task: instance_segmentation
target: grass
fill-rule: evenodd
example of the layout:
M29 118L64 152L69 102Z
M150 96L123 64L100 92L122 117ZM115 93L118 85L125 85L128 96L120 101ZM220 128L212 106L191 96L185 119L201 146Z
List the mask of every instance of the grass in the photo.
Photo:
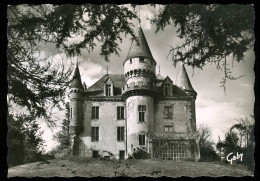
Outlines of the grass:
M237 177L246 176L251 176L254 174L242 166L226 165L209 162L176 161L168 160L158 160L154 159L142 160L121 160L123 161L113 160L95 159L76 157L69 158L62 158L50 160L47 162L37 162L18 166L9 168L8 173L8 177L52 177L56 176L61 177L73 177L77 176L82 177L95 177L99 176L104 177L112 177L119 176L138 177L142 176L153 177L162 177L160 176L175 177L186 176L191 177L208 176L212 177L229 176Z

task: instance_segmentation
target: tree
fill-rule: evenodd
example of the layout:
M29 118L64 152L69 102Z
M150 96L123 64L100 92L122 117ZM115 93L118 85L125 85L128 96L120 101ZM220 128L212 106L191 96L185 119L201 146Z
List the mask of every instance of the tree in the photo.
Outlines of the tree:
M51 123L49 111L56 106L60 108L64 102L65 92L69 84L69 77L72 71L71 66L65 67L66 63L62 61L58 63L48 57L44 59L40 56L35 56L41 51L40 45L46 45L54 44L58 48L57 52L64 49L67 54L72 56L80 53L81 49L87 49L90 53L97 46L97 42L101 43L101 55L108 61L108 56L112 53L118 54L119 46L117 40L122 41L121 35L124 33L133 35L132 24L130 20L136 17L135 13L125 7L117 5L100 5L87 4L83 5L43 5L35 6L25 5L9 6L7 10L8 14L8 29L7 33L8 41L7 53L8 67L9 100L28 109L32 115L46 117L47 123ZM80 36L83 40L76 43L68 44L67 41Z
M239 153L243 153L243 158L242 163L246 165L247 165L248 169L252 170L254 167L254 144L255 146L254 139L254 118L251 114L251 120L247 117L239 119L237 121L229 130L226 134L225 137L224 141L219 140L217 147L220 151L220 152L223 151L225 157L232 152L234 153L239 152Z
M8 146L8 164L9 166L32 162L41 160L42 150L44 145L44 141L42 138L43 130L41 133L39 130L40 128L34 116L22 114L18 114L14 115L12 114L8 114L8 134L7 138Z
M254 117L255 116L251 115L251 119L247 117L243 118L237 120L237 123L233 125L230 129L230 131L232 131L236 133L237 134L239 141L240 150L242 151L244 155L243 162L244 163L248 166L249 169L253 170L254 168L254 148L255 144L254 137L254 128L255 124L254 121Z
M54 135L54 139L58 141L59 142L59 146L57 146L54 150L55 153L52 154L56 154L57 153L68 152L64 154L66 156L70 155L71 147L71 140L70 123L70 118L69 103L66 103L66 119L63 119L62 126L62 130L57 133Z
M242 5L234 4L224 5L216 4L206 5L192 4L188 5L174 4L166 4L161 10L158 16L152 19L151 22L157 26L156 32L164 29L168 25L174 25L177 29L177 36L184 41L181 45L177 45L170 50L174 64L178 62L182 62L193 67L202 68L208 64L216 64L217 69L224 70L224 75L222 83L225 91L225 86L227 79L233 80L236 79L232 74L229 67L231 62L228 62L228 57L232 58L232 67L233 65L233 61L239 62L244 60L244 53L253 48L254 40L254 10L253 5Z
M214 149L214 143L211 139L211 132L210 128L206 125L204 124L200 124L197 131L198 138L199 142L200 154L201 160L206 161L211 161L219 159Z
M24 143L24 136L20 129L21 127L22 129L22 122L15 120L14 115L10 114L7 114L8 131L7 135L7 139L8 151L7 158L8 166L18 165L24 163L25 152Z
M230 131L238 131L237 135L239 136L240 147L245 146L243 147L248 147L249 145L254 143L254 117L255 116L251 115L251 119L247 118L249 117L242 118L237 120L237 123L233 125L230 129Z
M41 50L41 46L55 45L58 53L63 51L70 56L79 55L82 49L86 49L90 52L100 44L101 49L100 54L107 62L111 53L120 54L119 42L122 42L122 36L130 34L135 39L132 20L137 18L135 10L121 5L103 4L105 5L82 4L84 5L42 5L34 6L26 5L8 6L7 12L8 22L7 36L8 40L7 52L8 68L9 100L26 108L35 116L45 116L47 123L51 123L50 115L52 108L56 106L60 108L64 103L65 92L69 84L69 78L72 70L71 66L66 67L63 61L57 62L49 57L36 56ZM173 60L175 64L180 61L192 66L201 68L209 63L215 63L218 69L224 69L223 87L228 79L236 79L231 74L228 65L227 57L232 56L235 61L240 62L244 57L243 53L247 51L252 47L254 39L253 33L254 19L253 5L202 5L194 4L188 5L166 4L158 16L151 21L157 26L157 31L162 30L168 25L172 23L179 28L177 32L178 37L184 40L183 44L171 49Z

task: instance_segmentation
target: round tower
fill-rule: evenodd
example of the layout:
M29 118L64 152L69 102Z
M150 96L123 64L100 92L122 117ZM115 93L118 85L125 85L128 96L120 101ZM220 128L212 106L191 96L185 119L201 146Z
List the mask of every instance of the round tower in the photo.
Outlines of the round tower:
M187 95L191 96L191 106L192 124L192 130L195 134L196 130L196 116L195 103L197 95L197 93L193 88L189 79L187 72L183 63L182 62L176 79L176 85L184 91Z
M123 89L123 97L126 101L127 125L127 150L128 154L132 154L134 149L138 147L144 147L148 149L148 132L153 132L154 128L154 100L153 98L156 93L154 86L155 73L156 61L154 60L148 45L141 27L138 27L136 36L137 40L133 40L127 57L123 64L124 68L124 72L126 83Z
M83 117L82 113L83 109L82 105L83 101L83 89L84 91L82 84L79 70L78 66L78 62L76 65L76 66L72 80L69 96L70 102L70 124L71 130L74 136L73 137L73 145L72 143L73 155L75 156L79 156L79 146L80 148L79 141L79 136L81 132L83 127L82 123Z

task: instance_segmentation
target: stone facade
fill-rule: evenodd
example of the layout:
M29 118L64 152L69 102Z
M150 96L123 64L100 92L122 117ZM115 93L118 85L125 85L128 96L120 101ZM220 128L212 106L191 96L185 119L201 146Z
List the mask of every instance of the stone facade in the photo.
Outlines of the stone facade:
M132 156L139 148L145 150L152 157L177 160L182 159L186 159L199 160L199 151L196 136L196 126L195 103L197 94L192 87L186 71L184 65L181 66L177 78L175 85L169 77L164 78L160 75L155 75L156 61L154 60L142 30L139 26L137 32L137 42L133 41L126 59L123 63L124 74L107 74L87 89L82 85L79 69L77 64L74 74L71 86L70 95L71 127L74 133L73 140L73 153L75 156L94 157L98 156L122 159Z

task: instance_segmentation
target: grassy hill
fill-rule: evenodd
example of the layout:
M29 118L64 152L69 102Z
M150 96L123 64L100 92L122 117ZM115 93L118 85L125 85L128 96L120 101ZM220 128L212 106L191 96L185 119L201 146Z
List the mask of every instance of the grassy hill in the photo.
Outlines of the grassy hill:
M226 176L232 176L236 177L247 176L251 176L254 174L249 171L241 165L225 165L208 162L175 161L169 160L157 160L153 159L145 160L125 160L121 161L115 160L91 159L87 158L60 158L58 159L50 160L46 162L37 162L18 166L9 168L8 173L8 177L38 177L52 177L56 176L61 177L73 177L77 176L82 177L98 177L96 176L109 177L121 176L136 177L144 176L151 177L159 177L163 176L174 177L186 176L190 177L207 176L213 177Z

